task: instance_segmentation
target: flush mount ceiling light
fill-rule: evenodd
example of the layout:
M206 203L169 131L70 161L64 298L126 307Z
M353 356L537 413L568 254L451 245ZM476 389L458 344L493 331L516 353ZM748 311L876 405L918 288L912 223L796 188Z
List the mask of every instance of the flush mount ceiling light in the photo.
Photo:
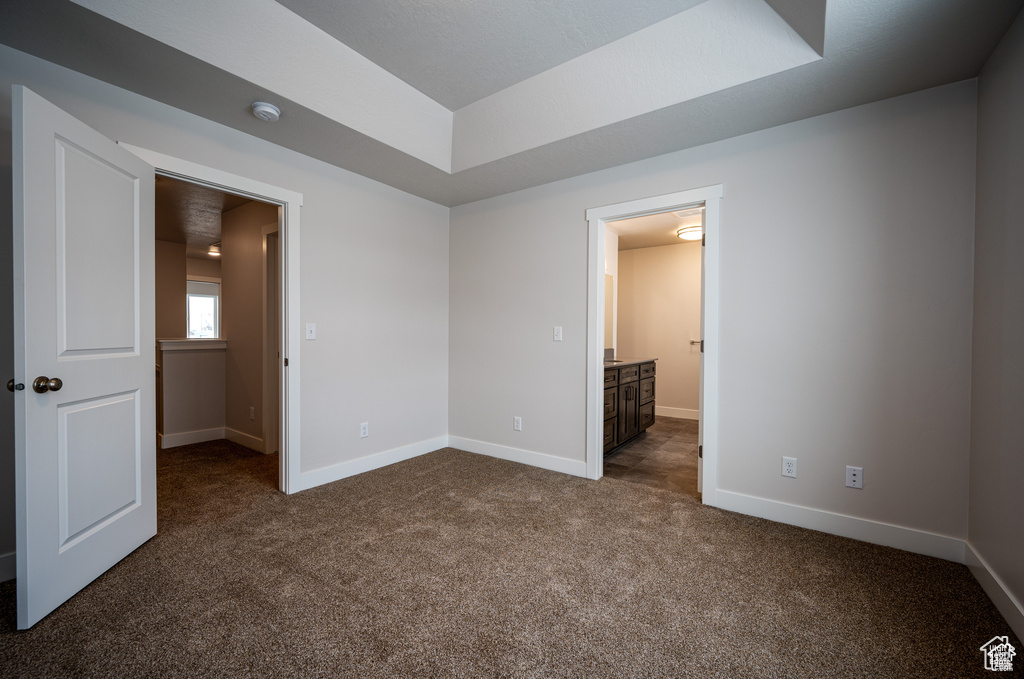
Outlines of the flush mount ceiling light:
M254 116L264 121L271 122L275 122L279 120L281 112L279 108L269 103L263 102L256 102L252 104L252 112Z
M209 256L218 257L221 255L220 248L220 244L215 244L210 246L208 252Z
M694 241L702 239L702 226L697 225L681 228L677 231L677 235L680 239L688 241Z

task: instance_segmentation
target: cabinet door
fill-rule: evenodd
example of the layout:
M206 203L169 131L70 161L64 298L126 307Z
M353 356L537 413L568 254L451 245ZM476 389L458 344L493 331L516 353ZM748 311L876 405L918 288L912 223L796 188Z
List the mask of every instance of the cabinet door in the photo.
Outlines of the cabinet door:
M641 431L644 431L655 423L655 418L654 410L655 405L653 401L639 407L639 426Z
M636 383L621 385L619 389L619 399L618 416L619 424L618 431L618 443L624 442L636 435L639 431L638 410L638 389Z
M643 379L640 383L640 393L639 400L641 405L655 399L655 379L653 378Z
M604 396L604 419L606 420L616 416L618 411L618 388L613 387L609 389L605 389Z
M617 446L617 418L612 417L604 422L604 439L603 450L605 454Z

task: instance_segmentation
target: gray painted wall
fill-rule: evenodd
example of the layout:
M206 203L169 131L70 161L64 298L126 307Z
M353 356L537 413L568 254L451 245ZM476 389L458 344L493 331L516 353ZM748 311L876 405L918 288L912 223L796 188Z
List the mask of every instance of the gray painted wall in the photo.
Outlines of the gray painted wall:
M979 112L976 247L974 297L969 543L1016 600L1018 635L1024 634L1024 420L1024 125L1024 16L1019 17L986 66L979 80Z
M317 322L317 340L301 343L302 471L308 471L443 436L447 431L448 327L448 209L286 149L7 48L0 45L0 147L10 149L11 83L23 84L111 138L304 194L301 216L301 320ZM0 437L0 561L14 550L14 544L10 398L4 390ZM10 282L10 152L0 155L0 229L0 275ZM10 364L10 340L6 329L0 332L4 365ZM0 312L11 318L10 293L0 295ZM359 422L370 421L370 438L359 439Z
M450 435L581 461L585 459L587 259L585 209L720 183L724 185L721 223L720 488L734 492L964 539L967 531L975 157L976 85L970 81L871 104L452 209L451 240ZM845 489L845 465L864 466L864 490ZM779 475L783 454L799 458L798 480ZM551 342L554 325L564 326L565 342ZM513 432L512 416L522 416L523 431Z

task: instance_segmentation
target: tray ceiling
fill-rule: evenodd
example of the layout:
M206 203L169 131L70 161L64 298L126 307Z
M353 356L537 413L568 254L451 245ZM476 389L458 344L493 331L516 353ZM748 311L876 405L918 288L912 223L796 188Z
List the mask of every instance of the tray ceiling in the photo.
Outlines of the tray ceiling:
M1024 0L780 0L565 0L556 3L549 0L377 0L373 2L335 2L331 0L133 0L6 0L0 39L6 45L448 206L461 204L901 94L975 77L1021 8ZM283 110L279 123L265 124L249 114L249 103L268 100Z

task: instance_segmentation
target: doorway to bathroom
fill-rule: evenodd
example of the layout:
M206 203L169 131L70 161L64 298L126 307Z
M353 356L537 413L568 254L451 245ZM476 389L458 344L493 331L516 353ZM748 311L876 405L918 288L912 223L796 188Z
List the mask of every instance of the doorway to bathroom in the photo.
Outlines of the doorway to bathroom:
M648 448L661 442L645 455L635 446L622 464L609 457L609 472L622 473L617 467L637 468L649 454L675 438L681 442L696 435L696 468L694 475L703 503L714 504L717 481L718 296L718 256L721 186L713 186L588 210L588 370L587 451L588 477L597 479L605 474L605 447L622 454L629 445L646 442ZM674 304L646 271L626 284L621 280L627 266L637 269L636 260L662 260L656 268L669 270L682 230L700 225L700 280L698 333L693 333L693 322L674 311L685 331L666 338L666 333L650 332L654 326L668 324L664 305ZM640 400L638 412L653 402L654 420L628 441L608 437L608 414L619 410L610 405L607 382L609 371L624 371L634 360L639 367L655 362L654 383L626 394ZM677 403L673 391L684 388L679 376L685 373L685 359L692 346L697 355L696 433L692 421L681 415L693 415L683 399ZM627 293L642 300L627 313L640 319L639 326L623 331L620 295ZM620 255L618 239L643 243L629 250L652 250L647 253ZM658 466L665 477L666 455L659 455L643 466L656 475ZM652 286L661 300L645 300L639 288ZM623 340L644 356L624 356ZM618 352L615 358L623 363L605 363L606 349ZM644 240L659 230L662 243ZM659 397L664 392L670 400L662 400L659 416ZM628 371L614 378L632 379ZM659 420L665 424L654 437ZM693 287L692 275L683 287ZM614 296L609 306L607 292ZM647 354L665 352L665 357ZM606 336L609 331L614 335L609 342ZM660 334L662 344L652 338ZM630 475L640 476L641 469Z

